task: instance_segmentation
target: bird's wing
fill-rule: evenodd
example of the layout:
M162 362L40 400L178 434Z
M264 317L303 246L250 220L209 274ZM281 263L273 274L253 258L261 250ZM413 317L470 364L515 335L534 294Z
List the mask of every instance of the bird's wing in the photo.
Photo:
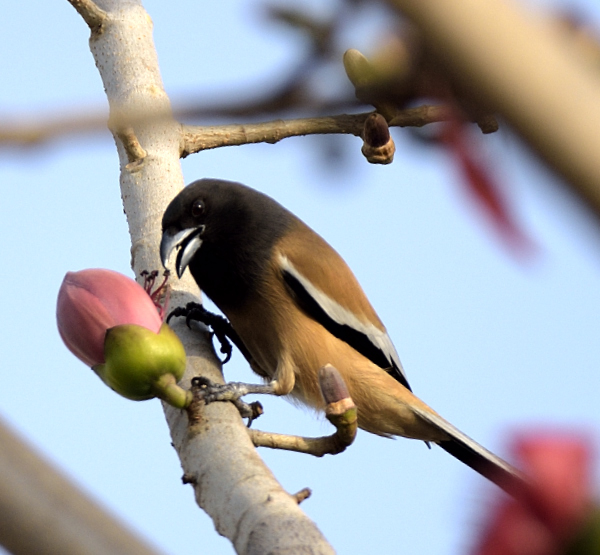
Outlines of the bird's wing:
M384 327L348 266L343 260L324 240L307 228L302 242L296 241L292 244L280 245L277 262L283 278L297 304L308 314L322 325L333 335L347 343L375 364L388 372L404 386L410 388L398 355Z

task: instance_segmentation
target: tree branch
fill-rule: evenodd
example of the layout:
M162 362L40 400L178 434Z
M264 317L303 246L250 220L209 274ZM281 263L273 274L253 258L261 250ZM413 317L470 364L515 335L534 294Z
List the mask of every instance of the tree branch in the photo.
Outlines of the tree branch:
M170 103L163 87L152 37L151 19L137 0L103 0L103 7L107 10L102 33L90 41L90 47L101 76L111 109L110 126L116 139L121 169L121 194L131 237L132 266L137 276L143 271L160 267L159 250L162 214L170 201L183 186L183 178L179 161L181 133L180 125L171 117ZM166 406L165 411L174 446L179 455L185 476L194 487L197 502L213 519L219 533L231 539L238 553L272 553L281 551L329 554L333 551L314 524L299 508L295 499L283 490L258 455L235 408L229 403L215 403L201 409L197 420L189 424L186 412ZM181 339L188 355L188 366L180 385L188 390L192 376L201 375L222 384L220 367L207 338L190 330L181 321L172 326ZM175 307L197 299L198 289L189 274L181 280L173 280L171 300Z
M63 555L79 555L83 553L93 555L159 555L156 551L146 544L97 504L85 495L63 475L45 461L11 431L0 423L0 528L0 543L15 555L29 555L33 553L59 553Z

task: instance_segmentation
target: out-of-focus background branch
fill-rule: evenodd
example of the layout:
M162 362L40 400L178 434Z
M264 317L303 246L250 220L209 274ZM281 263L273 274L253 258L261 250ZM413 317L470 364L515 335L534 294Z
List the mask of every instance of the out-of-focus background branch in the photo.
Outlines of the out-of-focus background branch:
M417 393L462 429L492 449L502 452L504 430L545 422L599 429L595 387L600 349L594 329L600 304L597 292L599 240L596 221L554 173L546 169L501 119L499 132L484 136L474 124L452 129L437 124L419 131L391 128L397 149L393 165L368 166L360 152L362 141L354 136L290 138L282 142L200 152L182 161L186 181L211 176L242 181L275 197L321 233L349 262L387 326ZM128 239L117 191L118 166L109 134L102 130L104 94L87 46L88 30L68 3L10 4L0 24L0 70L5 77L0 92L0 138L6 146L8 131L25 137L0 150L0 176L4 193L0 217L5 246L5 310L9 316L2 331L6 370L0 394L0 412L39 448L164 551L180 554L195 552L201 528L206 551L229 553L230 545L216 536L209 520L196 509L189 486L181 485L178 459L164 447L170 442L158 402L132 404L113 395L62 347L54 326L54 299L64 272L98 265L129 273ZM184 1L168 4L148 0L164 83L185 125L254 124L272 120L365 113L373 102L389 117L419 100L438 105L451 101L459 123L486 115L487 107L466 82L447 78L413 30L381 6L362 2L310 2L266 8L242 1L210 6ZM427 451L420 442L390 441L361 434L342 455L317 460L293 453L260 452L288 491L314 490L302 506L341 553L358 553L366 550L449 553L463 553L482 505L478 479L437 450ZM563 12L583 16L561 18L594 75L598 70L594 38L600 19L597 3L582 0L568 5L538 3L546 18ZM388 74L395 86L351 87L342 65L342 52L357 48L381 68L405 52L409 71ZM260 428L315 437L328 433L328 425L279 399L268 399ZM534 247L518 258L493 212L510 213L510 222ZM227 379L249 379L250 372L238 352L225 370ZM496 184L497 199L481 194L482 176ZM564 102L564 118L579 111L578 103ZM40 142L39 128L58 139ZM491 37L481 37L482 51Z

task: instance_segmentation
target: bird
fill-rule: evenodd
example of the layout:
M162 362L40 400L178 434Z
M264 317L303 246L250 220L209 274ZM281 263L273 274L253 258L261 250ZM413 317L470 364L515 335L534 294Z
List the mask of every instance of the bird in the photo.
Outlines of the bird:
M317 410L324 410L324 402L319 388L318 370L330 363L339 371L358 410L358 426L368 432L386 437L400 436L435 444L507 491L521 478L519 471L457 429L413 393L395 348L383 324L345 261L326 241L301 220L269 196L239 183L206 177L189 184L170 202L162 218L161 260L166 269L173 251L177 252L175 264L178 277L188 268L199 287L227 318L253 359L252 369L267 382L252 391L289 396Z

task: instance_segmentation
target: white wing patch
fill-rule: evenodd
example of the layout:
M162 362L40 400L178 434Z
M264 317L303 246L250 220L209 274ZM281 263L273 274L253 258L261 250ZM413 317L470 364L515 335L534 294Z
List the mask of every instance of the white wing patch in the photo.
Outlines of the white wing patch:
M296 279L310 296L333 321L340 325L348 326L363 335L385 356L391 367L395 367L406 381L406 377L397 353L388 334L381 330L371 323L362 321L353 313L334 300L314 285L310 280L303 276L285 255L279 253L279 262L282 270L288 273Z

